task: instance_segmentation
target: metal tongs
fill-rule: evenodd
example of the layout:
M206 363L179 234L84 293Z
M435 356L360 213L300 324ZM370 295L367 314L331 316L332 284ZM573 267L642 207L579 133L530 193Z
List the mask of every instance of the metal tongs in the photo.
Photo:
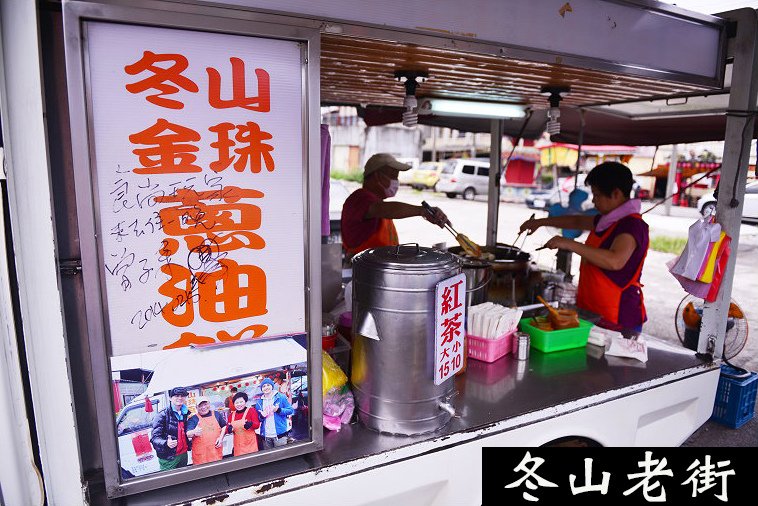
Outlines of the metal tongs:
M526 233L526 228L525 230L519 232L515 241L511 245L511 250L507 255L509 258L512 252L514 256L517 256L519 251L523 248L527 236L531 234L527 233L524 235L525 231ZM516 245L523 234L523 238L521 248L518 248ZM529 220L534 219L536 215L533 212Z
M445 228L453 234L459 244L468 255L473 257L480 258L482 254L481 247L470 239L465 235L457 232L452 226L452 225L448 219L443 225ZM434 216L434 210L426 201L422 201L422 207L432 216Z

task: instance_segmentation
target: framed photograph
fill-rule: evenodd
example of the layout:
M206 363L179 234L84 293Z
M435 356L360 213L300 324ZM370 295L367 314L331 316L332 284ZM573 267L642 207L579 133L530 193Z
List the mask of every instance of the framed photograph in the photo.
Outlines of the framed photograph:
M232 11L197 5L184 12L69 1L64 6L67 72L87 318L107 490L113 497L246 467L318 449L322 444L320 399L307 398L309 381L320 394L320 301L308 294L319 294L320 236L320 156L318 124L318 32L312 29L256 22L253 13L238 16Z

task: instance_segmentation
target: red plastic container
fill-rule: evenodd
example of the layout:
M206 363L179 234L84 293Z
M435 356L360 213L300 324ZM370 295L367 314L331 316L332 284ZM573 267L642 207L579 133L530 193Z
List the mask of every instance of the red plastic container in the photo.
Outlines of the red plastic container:
M337 334L335 331L335 333L329 336L322 336L322 348L324 351L328 351L332 349L335 345L337 340Z
M477 360L488 362L493 362L511 352L512 342L511 336L515 331L503 335L495 339L487 339L467 334L466 337L468 344L468 357Z

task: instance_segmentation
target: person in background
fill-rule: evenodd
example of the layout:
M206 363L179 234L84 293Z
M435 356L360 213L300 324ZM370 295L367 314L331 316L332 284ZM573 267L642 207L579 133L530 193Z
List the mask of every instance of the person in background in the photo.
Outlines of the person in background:
M236 456L248 454L258 451L257 437L255 430L259 428L260 424L258 414L255 408L251 407L247 407L248 395L244 392L237 392L233 397L233 409L230 413L227 425L227 433L233 434L233 455Z
M287 418L295 413L291 405L286 396L275 390L275 384L269 377L262 381L260 386L262 394L261 398L256 401L255 406L262 421L260 431L266 449L276 447L287 445Z
M212 409L208 397L201 396L196 400L197 413L189 417L187 425L187 436L191 442L192 464L196 465L221 460L223 456L223 438L226 432L227 422L222 414Z
M186 405L187 391L185 387L175 387L169 392L170 402L169 406L159 412L153 421L152 430L150 440L155 450L159 460L160 471L173 469L186 466L188 462L189 439L186 433L189 411Z
M226 398L225 402L225 406L230 412L235 410L234 409L234 404L233 399L235 395L237 392L237 388L233 386L230 389L230 395Z
M548 248L568 250L581 256L576 306L602 316L600 325L615 329L620 328L641 331L642 325L647 320L640 279L649 244L648 226L640 216L641 202L637 199L629 199L634 182L632 174L628 167L618 162L605 162L592 169L585 179L585 184L591 187L595 207L600 214L595 216L581 215L570 215L527 220L520 226L520 231L528 230L530 234L542 226L551 226L559 228L589 230L590 234L584 243L554 235L544 246Z
M388 202L384 199L394 197L398 189L398 173L407 170L412 166L400 162L388 153L378 153L370 157L365 164L363 186L351 194L344 203L341 218L341 231L344 251L351 257L369 248L398 245L399 243L396 229L392 220L420 216L442 228L447 220L447 216L438 208L433 208L433 215L425 211L423 207L401 202Z

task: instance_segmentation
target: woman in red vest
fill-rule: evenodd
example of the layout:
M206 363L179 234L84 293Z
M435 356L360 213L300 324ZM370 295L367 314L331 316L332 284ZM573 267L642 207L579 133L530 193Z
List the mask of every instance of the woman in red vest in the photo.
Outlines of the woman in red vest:
M545 244L546 248L566 250L578 254L581 258L576 306L600 315L608 327L618 327L640 331L646 317L640 278L649 243L648 225L642 220L640 213L641 204L639 199L629 199L634 181L630 169L619 162L605 162L595 167L586 177L585 184L591 187L595 207L600 214L595 216L583 215L570 215L528 220L521 225L520 231L528 230L530 234L542 226L551 226L564 229L589 230L590 234L584 243L556 235Z
M233 397L233 402L234 410L230 412L227 427L227 433L233 434L233 455L236 456L248 454L258 451L257 436L255 430L259 428L260 422L255 407L247 407L248 395L244 392L237 392Z
M341 218L341 231L343 248L350 257L366 249L384 246L393 246L399 244L397 233L392 220L420 216L443 228L447 218L439 208L434 208L434 217L426 212L423 207L401 202L388 202L384 199L394 197L398 189L398 173L407 170L412 166L397 161L391 154L379 153L370 157L365 164L363 186L351 194L344 203Z

